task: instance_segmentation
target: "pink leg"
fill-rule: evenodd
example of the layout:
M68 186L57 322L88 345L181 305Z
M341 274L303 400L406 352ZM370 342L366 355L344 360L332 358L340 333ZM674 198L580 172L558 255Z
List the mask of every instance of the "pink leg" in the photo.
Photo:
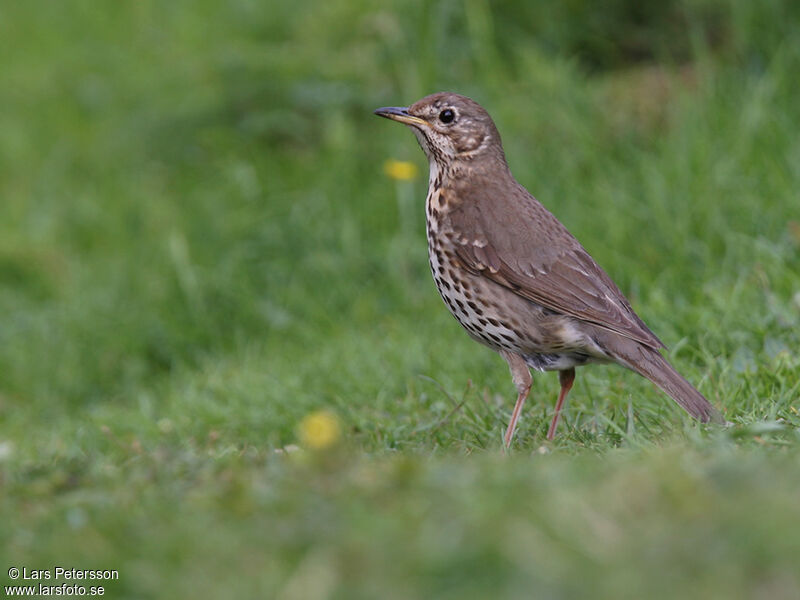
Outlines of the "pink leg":
M530 386L519 393L511 418L504 437L504 444L506 449L509 449L512 441L521 411L529 392Z
M500 351L500 353L507 362L511 371L512 379L518 391L518 397L507 429L504 438L504 447L509 450L515 431L524 403L529 393L532 382L532 378L528 367L524 360L518 355L505 351Z
M552 440L554 439L560 416L561 409L567 395L573 384L575 376L575 372L574 367L560 372L559 371L559 376L561 388L558 400L555 409L554 416L547 434L547 439Z

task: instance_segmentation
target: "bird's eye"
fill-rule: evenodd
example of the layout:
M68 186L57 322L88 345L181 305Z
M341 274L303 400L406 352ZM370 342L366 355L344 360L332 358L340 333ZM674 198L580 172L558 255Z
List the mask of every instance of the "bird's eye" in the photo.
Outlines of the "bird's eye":
M443 123L447 124L452 122L455 118L455 114L453 110L449 109L444 109L446 110L441 111L439 115L439 120Z

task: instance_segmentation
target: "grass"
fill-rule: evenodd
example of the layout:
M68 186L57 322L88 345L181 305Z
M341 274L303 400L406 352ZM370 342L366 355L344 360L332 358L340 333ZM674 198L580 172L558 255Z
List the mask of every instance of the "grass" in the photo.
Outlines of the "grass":
M0 9L0 484L0 567L119 569L106 594L111 598L250 597L303 598L663 597L790 598L800 594L796 570L800 435L800 244L800 113L794 92L800 45L792 3L689 2L633 18L619 1L603 17L575 2L568 12L477 2L263 5L243 0L226 3L67 3L42 9L13 3ZM735 425L723 430L695 425L647 382L614 366L580 369L557 440L544 440L557 389L555 375L537 375L511 456L501 452L501 436L515 397L503 360L469 340L443 307L427 272L422 208L426 178L396 182L382 174L386 159L408 160L428 170L410 132L370 115L376 106L407 103L440 88L475 96L496 118L514 174L573 231L619 284L644 319L670 347L669 358ZM303 418L321 409L332 413L342 429L339 442L323 450L294 450Z

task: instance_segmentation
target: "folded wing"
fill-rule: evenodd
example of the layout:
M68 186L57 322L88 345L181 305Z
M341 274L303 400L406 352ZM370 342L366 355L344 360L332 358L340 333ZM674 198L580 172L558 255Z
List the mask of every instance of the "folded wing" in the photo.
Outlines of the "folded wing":
M481 197L470 198L467 190L459 194L462 201L447 214L455 245L457 257L466 269L484 276L528 299L554 311L594 324L658 350L665 346L647 327L636 314L620 290L564 226L523 188L517 184L514 193L491 193L491 187L481 186Z

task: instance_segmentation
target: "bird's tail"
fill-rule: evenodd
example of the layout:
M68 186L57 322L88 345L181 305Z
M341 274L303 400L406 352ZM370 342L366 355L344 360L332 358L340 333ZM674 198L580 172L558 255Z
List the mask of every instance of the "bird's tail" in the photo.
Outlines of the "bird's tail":
M617 361L650 380L676 402L692 416L702 422L712 422L724 424L725 420L701 393L671 366L669 362L656 350L631 340L627 340L625 344L616 344L613 353Z

